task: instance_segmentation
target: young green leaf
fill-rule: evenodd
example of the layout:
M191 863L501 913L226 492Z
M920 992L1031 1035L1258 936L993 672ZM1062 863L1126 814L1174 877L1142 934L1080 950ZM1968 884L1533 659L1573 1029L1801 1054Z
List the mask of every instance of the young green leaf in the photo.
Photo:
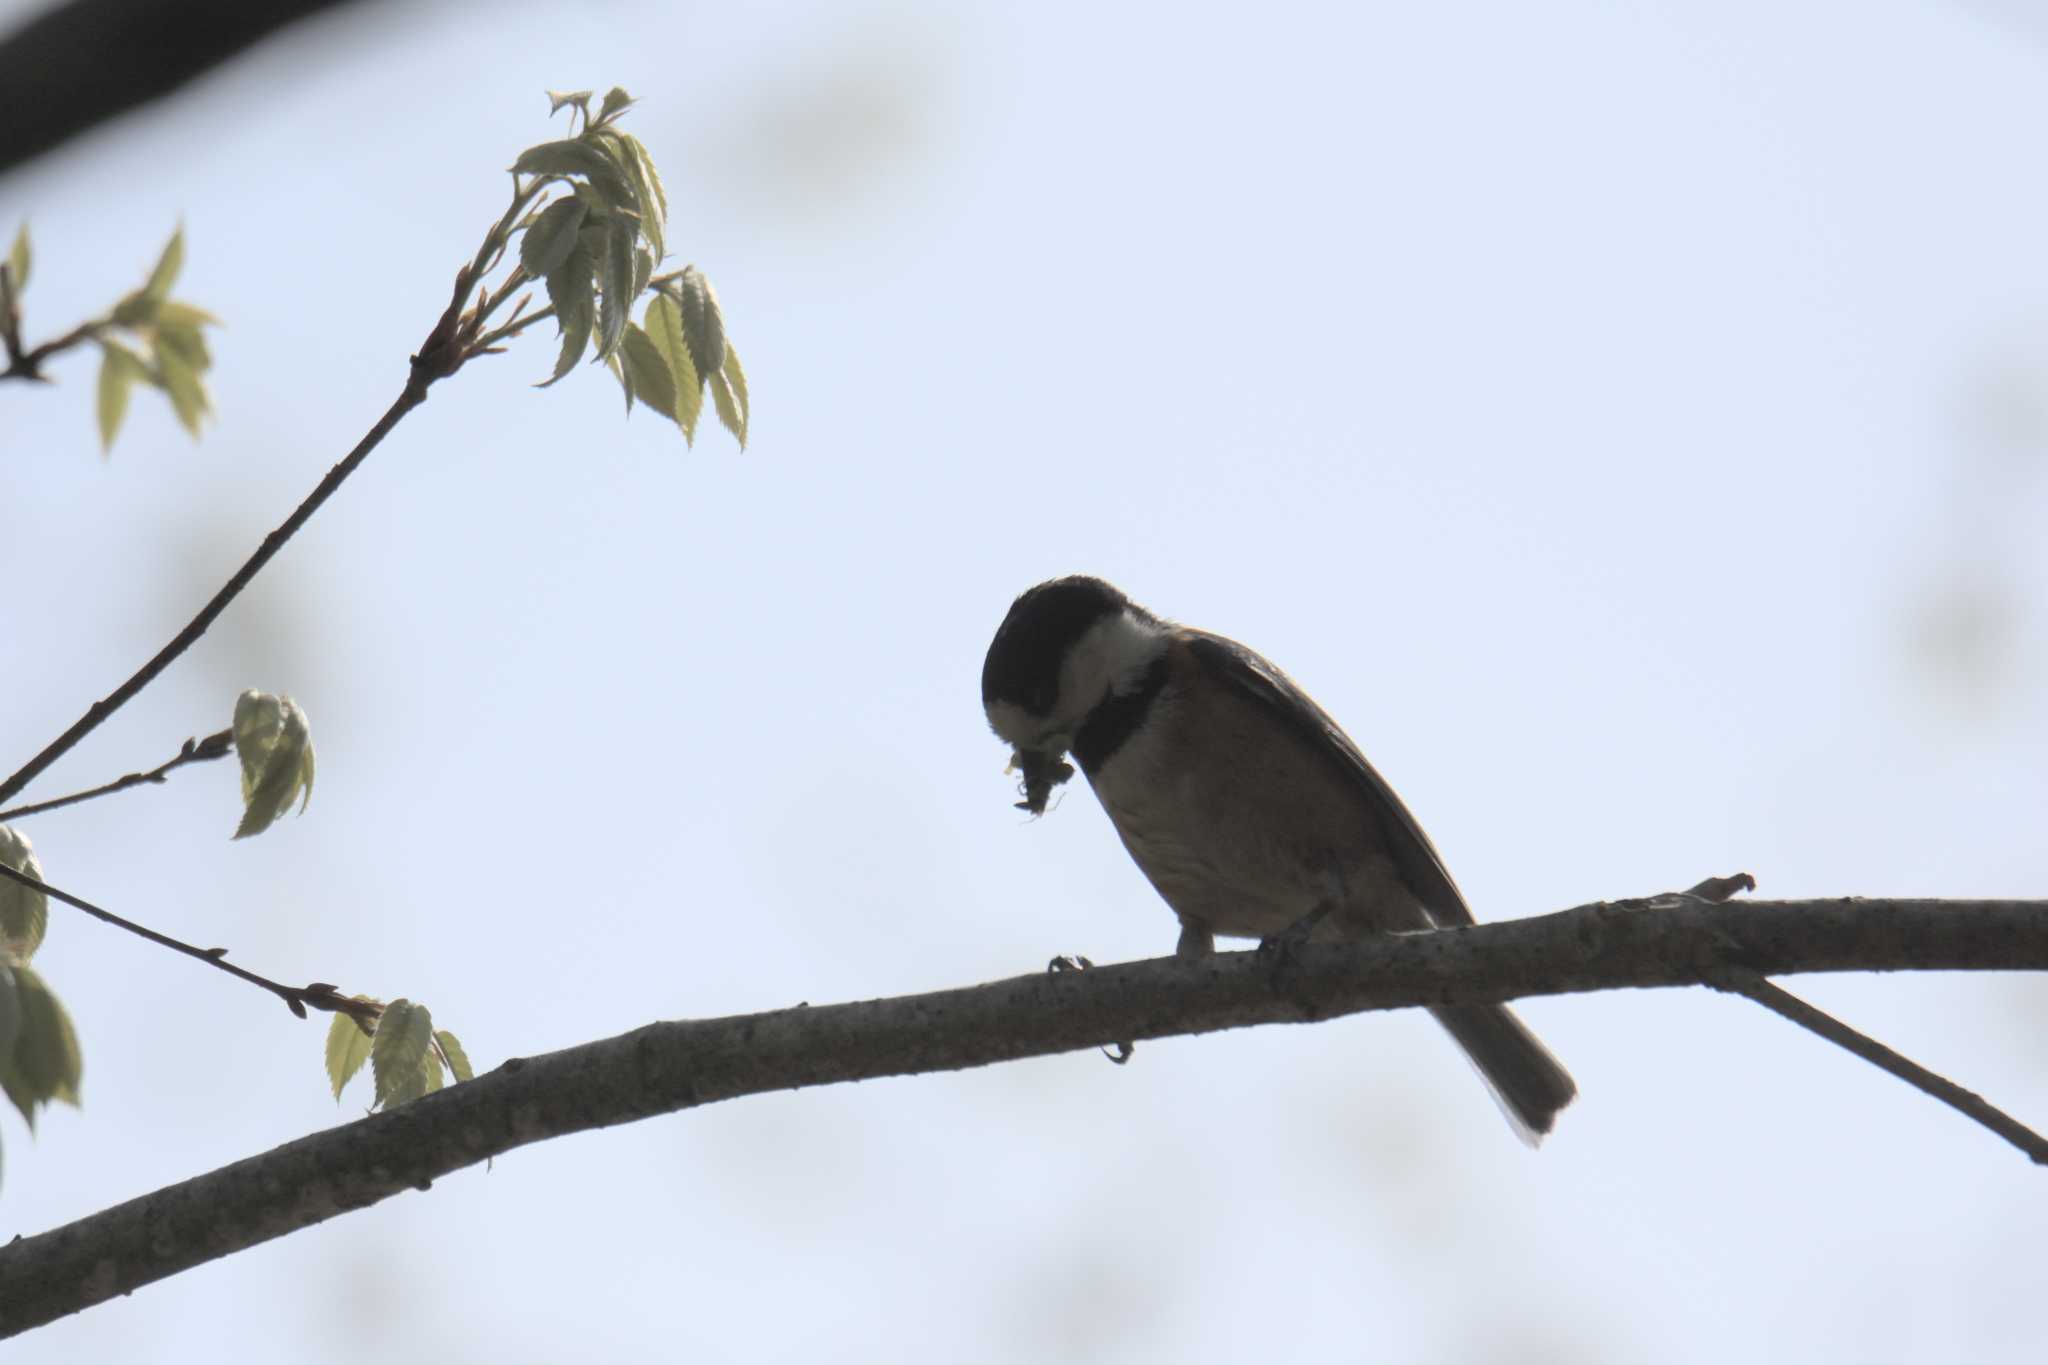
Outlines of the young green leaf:
M28 281L32 262L32 254L27 223L25 219L20 225L7 257L13 291L18 299Z
M100 343L103 353L98 379L96 406L97 422L104 453L109 453L126 414L133 386L142 376L144 368L139 360L117 343L102 337Z
M671 419L675 418L677 397L673 375L666 359L646 332L636 325L628 323L619 354L631 382L632 392L643 403Z
M47 893L9 879L0 882L0 954L25 964L42 944L47 928ZM0 863L39 881L43 879L42 869L29 837L6 825L0 825Z
M587 209L583 201L571 195L552 203L538 215L521 239L520 260L528 274L536 278L545 278L566 260L577 244L578 233L587 214Z
M374 1038L349 1014L337 1011L331 1023L325 1047L326 1070L337 1102L346 1083L357 1074L370 1057Z
M292 699L251 690L243 692L236 702L232 730L241 765L245 813L233 837L238 839L262 833L298 799L302 813L309 800L316 772L308 718Z
M578 240L560 265L546 276L547 291L555 311L562 344L554 374L539 387L545 387L561 379L574 367L587 347L594 321L595 307L593 272L595 263L588 250Z
M212 358L203 334L197 325L173 320L169 315L171 304L159 309L156 323L151 333L158 354L166 350L175 351L178 356L195 375L202 375L212 365Z
M599 332L599 355L608 357L613 354L624 334L633 299L634 251L636 228L631 220L616 218L605 224L603 256L600 267Z
M643 293L652 274L655 261L654 256L646 246L641 245L634 248L634 270L632 296L636 299Z
M163 300L156 309L155 318L160 326L188 329L195 332L202 326L223 326L218 318L206 311L190 304L174 300Z
M624 397L626 413L630 415L634 400L634 392L630 377L621 364L617 352L603 358L606 365L621 387Z
M386 1004L373 1039L370 1058L375 1082L376 1104L387 1108L422 1093L421 1065L430 1047L432 1035L431 1017L427 1008L402 998Z
M657 258L665 254L664 229L667 206L665 193L642 146L636 140L610 127L593 134L593 140L601 146L632 185L640 216L640 231Z
M551 104L550 113L551 117L565 106L574 106L588 118L588 103L594 93L590 91L560 92L546 91Z
M420 1094L430 1094L442 1088L444 1081L443 1067L439 1055L430 1047L422 1058L420 1070Z
M512 171L519 173L558 177L581 175L609 208L637 211L637 199L628 180L614 160L598 147L580 139L568 139L545 143L526 149L513 164Z
M636 101L621 87L613 87L604 96L597 121L601 124L608 122L617 114L622 112Z
M20 1035L21 1011L20 994L13 971L4 959L0 959L0 1059L11 1058L15 1044Z
M456 1036L445 1030L439 1030L433 1035L457 1082L466 1082L474 1079L473 1068Z
M39 1107L55 1099L77 1106L82 1066L76 1035L66 1011L38 974L25 965L14 964L12 970L19 1015L14 1046L6 1057L0 1059L0 1085L32 1127Z
M736 438L742 450L746 447L749 416L749 403L744 375L736 351L728 340L723 368L712 380L710 387L720 421Z
M694 429L701 411L701 385L687 342L680 307L666 292L658 292L644 312L648 337L669 368L673 388L674 406L670 413L690 444L694 445Z
M723 367L726 345L722 312L716 295L707 278L693 266L687 266L670 288L680 306L684 333L698 375L707 377L720 372Z
M182 268L185 251L181 224L175 231L163 251L142 292L153 302L160 302L166 299Z
M200 432L200 423L210 407L203 384L188 359L175 348L159 347L156 351L153 374L168 396L179 421L196 440Z

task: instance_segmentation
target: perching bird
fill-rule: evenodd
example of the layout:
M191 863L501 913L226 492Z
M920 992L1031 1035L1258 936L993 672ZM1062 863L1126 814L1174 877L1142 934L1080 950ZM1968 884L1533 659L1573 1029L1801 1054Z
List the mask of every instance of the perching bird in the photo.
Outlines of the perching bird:
M981 680L985 711L996 734L1013 747L1024 777L1025 808L1041 814L1052 787L1072 775L1063 755L1073 753L1134 860L1180 919L1179 956L1196 959L1214 951L1214 936L1272 939L1320 911L1316 939L1473 924L1473 916L1433 846L1404 805L1334 721L1272 663L1234 640L1161 620L1100 579L1076 575L1039 584L1015 600L989 648ZM1569 1073L1504 1005L1458 1005L1430 1010L1474 1062L1521 1136L1534 1144L1577 1093Z

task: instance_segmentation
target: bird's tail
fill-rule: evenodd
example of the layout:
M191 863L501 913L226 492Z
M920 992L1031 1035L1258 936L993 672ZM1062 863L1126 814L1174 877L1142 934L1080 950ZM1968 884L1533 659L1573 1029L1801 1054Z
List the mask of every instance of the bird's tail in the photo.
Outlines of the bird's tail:
M1505 1005L1435 1007L1431 1012L1465 1051L1520 1136L1533 1147L1550 1132L1558 1113L1577 1096L1576 1084L1554 1056Z

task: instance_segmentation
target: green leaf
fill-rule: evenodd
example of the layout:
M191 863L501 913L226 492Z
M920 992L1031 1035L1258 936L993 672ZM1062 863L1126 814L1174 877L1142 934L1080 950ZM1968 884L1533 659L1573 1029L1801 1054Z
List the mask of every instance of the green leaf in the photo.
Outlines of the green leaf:
M635 396L649 407L672 419L676 416L676 392L674 378L666 359L646 332L636 325L628 323L623 340L620 355Z
M636 140L607 127L593 136L593 140L602 146L633 187L640 216L640 230L657 260L665 254L664 229L667 206L665 193L642 146Z
M315 776L314 750L310 740L310 726L304 711L289 696L281 697L250 689L237 698L232 729L241 767L245 812L233 837L238 839L262 833L298 800L301 812L306 808Z
M622 87L613 87L604 96L597 121L601 124L607 122L633 104L634 100Z
M25 964L42 944L46 932L48 912L46 893L10 879L0 880L0 954ZM39 881L43 881L43 870L28 836L6 825L0 825L0 863Z
M432 1028L429 1010L402 998L386 1004L373 1039L370 1058L375 1080L376 1104L387 1108L422 1094L421 1064L431 1045Z
M98 378L96 407L98 427L104 453L109 453L126 414L133 386L143 375L145 369L140 360L117 343L103 337L99 340L104 355Z
M692 265L685 268L679 279L670 286L680 306L684 333L698 375L707 377L719 373L723 367L726 345L725 332L720 305L708 279Z
M652 274L655 261L653 255L645 245L634 247L633 298L637 299L643 293Z
M620 385L624 395L626 413L630 414L634 399L634 394L630 377L621 365L618 355L614 354L604 357L604 362Z
M166 349L174 351L195 374L202 374L211 366L212 358L203 335L197 326L169 321L160 309L157 323L151 333L158 353Z
M694 430L701 411L701 384L688 348L680 307L666 292L658 292L646 309L647 334L669 369L673 389L674 405L670 413L690 444L694 445Z
M723 368L711 381L710 388L720 421L736 438L742 450L746 447L749 418L749 404L745 379L736 351L728 340Z
M14 973L5 961L0 961L0 1058L11 1058L16 1041L19 1037L22 1011L19 991Z
M599 334L599 355L608 357L615 351L624 334L633 299L634 251L636 228L630 220L615 219L605 225L603 258L600 265Z
M153 374L168 396L179 421L196 440L200 432L200 423L210 407L204 387L189 360L176 349L161 347L156 350Z
M444 1075L441 1061L437 1053L430 1047L422 1059L420 1071L420 1094L429 1094L441 1089L444 1083Z
M551 104L550 117L559 112L563 107L573 105L588 118L588 103L594 93L590 91L560 92L546 91Z
M520 259L528 274L536 278L545 278L565 261L577 245L579 231L588 211L583 201L572 195L557 200L544 209L526 230L521 240Z
M153 302L160 302L166 299L182 268L185 251L181 224L175 231L164 249L142 292Z
M13 289L18 299L28 281L32 264L32 254L27 223L25 219L19 227L7 257Z
M592 257L579 239L561 264L546 276L547 291L555 311L562 342L555 372L539 386L545 387L561 379L576 365L587 346L593 326L595 307Z
M540 144L523 151L512 167L513 172L558 177L580 175L609 207L637 211L637 199L628 180L614 160L598 147L580 139L567 139Z
M156 319L160 325L196 330L201 326L223 326L218 318L206 311L188 303L172 300L165 300L156 309Z
M337 1012L330 1026L325 1048L326 1068L337 1103L345 1084L356 1075L371 1056L373 1037L349 1014ZM357 1001L367 997L356 996Z
M456 1036L445 1030L438 1030L434 1036L457 1081L466 1082L474 1079L473 1068Z
M122 297L117 303L111 314L111 320L118 325L131 328L148 326L155 321L161 306L161 301L150 296L146 290L136 290Z
M18 963L11 969L20 1014L12 1050L0 1062L0 1085L33 1129L38 1108L54 1099L78 1105L82 1063L75 1032L65 1009L36 972Z

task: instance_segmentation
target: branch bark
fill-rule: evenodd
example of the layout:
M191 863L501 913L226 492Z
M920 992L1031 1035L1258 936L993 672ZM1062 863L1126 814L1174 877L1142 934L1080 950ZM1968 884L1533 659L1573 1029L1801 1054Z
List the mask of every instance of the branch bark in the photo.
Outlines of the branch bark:
M539 1057L510 1060L491 1073L395 1109L334 1128L0 1248L0 1336L11 1336L190 1268L376 1202L528 1143L768 1091L957 1069L1105 1045L1276 1022L1305 1022L1365 1011L1602 990L1725 983L1730 972L1764 975L1853 970L2048 970L2048 901L1826 900L1714 904L1670 898L1587 906L1535 918L1341 945L1223 954L1191 964L1168 958L1078 972L1041 974L916 996L699 1021L664 1022Z

